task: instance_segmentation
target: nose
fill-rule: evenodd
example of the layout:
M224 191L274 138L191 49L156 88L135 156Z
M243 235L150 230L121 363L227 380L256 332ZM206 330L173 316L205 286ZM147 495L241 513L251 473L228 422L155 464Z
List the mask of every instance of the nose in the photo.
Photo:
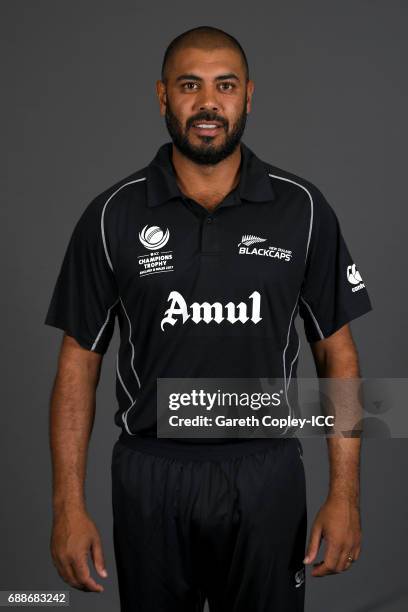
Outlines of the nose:
M217 99L217 92L211 87L202 87L200 94L196 100L196 105L199 111L207 111L218 112L220 109L220 105Z
M201 104L200 103L199 110L202 111L207 111L209 110L217 112L219 110L219 106L215 103L212 101L208 101L210 102L205 102Z

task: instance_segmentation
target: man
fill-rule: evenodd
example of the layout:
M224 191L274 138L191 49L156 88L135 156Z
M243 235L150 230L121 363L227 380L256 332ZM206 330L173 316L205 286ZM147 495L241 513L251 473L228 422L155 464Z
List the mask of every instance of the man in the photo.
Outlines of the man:
M95 394L103 356L110 342L117 316L121 339L116 363L118 408L114 422L123 429L112 456L114 539L122 611L201 611L206 597L212 612L301 611L304 606L304 565L315 562L322 538L326 541L324 559L311 570L314 577L345 571L360 554L359 485L359 438L329 439L330 491L314 522L305 558L306 518L305 486L300 444L296 438L237 440L174 440L157 438L156 387L157 378L238 378L279 377L295 380L299 346L294 320L300 313L320 377L359 377L358 357L348 323L372 308L368 294L343 239L335 213L314 184L260 160L241 140L254 91L245 54L235 38L218 29L204 26L183 33L168 46L156 92L172 141L162 146L151 163L101 194L87 206L72 234L45 322L65 330L51 403L51 431L54 520L51 545L53 560L62 578L76 588L101 592L104 587L91 577L86 555L90 553L99 577L107 578L98 531L86 511L83 493L87 447L95 411ZM256 317L243 316L237 305L256 306Z

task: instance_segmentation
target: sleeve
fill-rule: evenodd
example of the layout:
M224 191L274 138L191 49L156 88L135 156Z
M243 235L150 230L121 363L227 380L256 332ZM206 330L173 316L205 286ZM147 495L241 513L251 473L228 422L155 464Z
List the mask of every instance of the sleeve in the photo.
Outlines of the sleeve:
M337 216L320 191L315 187L313 199L313 221L304 278L299 299L299 314L303 319L306 338L311 343L328 337L350 321L372 310L372 306L366 287L359 270L353 260L343 237Z
M113 334L116 314L119 302L119 294L114 273L109 265L101 228L102 207L96 198L88 205L75 226L66 250L44 323L61 329L74 338L84 348L102 354L106 352Z

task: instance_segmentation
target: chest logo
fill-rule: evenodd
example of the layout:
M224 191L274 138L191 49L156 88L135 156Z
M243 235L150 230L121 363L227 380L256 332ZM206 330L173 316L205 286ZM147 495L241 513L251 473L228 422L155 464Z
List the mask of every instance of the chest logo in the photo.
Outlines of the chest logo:
M151 252L147 253L145 251L142 255L138 255L139 273L139 277L149 276L154 274L174 271L173 258L173 253L171 250L163 251L159 251L169 241L169 230L167 227L165 232L159 226L151 226L145 225L139 233L139 239L143 246Z
M174 326L180 318L183 325L189 319L196 324L203 322L208 324L213 321L218 324L227 321L232 324L239 322L244 324L250 321L255 324L259 323L262 319L260 315L261 295L258 291L254 291L249 297L251 303L250 310L245 302L240 302L237 306L233 302L229 302L224 306L219 302L210 303L206 302L201 303L195 302L188 308L184 298L178 291L171 291L167 299L170 303L161 322L161 328L164 332L164 325L167 323Z
M290 250L274 246L263 247L259 247L258 244L267 241L267 239L252 235L243 235L240 242L238 244L238 253L241 255L252 255L265 256L289 262L292 257L292 251ZM258 246L252 246L256 244Z
M253 235L243 235L241 241L238 245L239 246L243 245L248 246L250 246L255 243L265 242L268 239L258 237Z
M168 227L165 232L158 226L151 226L145 225L139 234L140 241L144 247L150 250L157 250L161 248L168 242L169 236L169 232Z

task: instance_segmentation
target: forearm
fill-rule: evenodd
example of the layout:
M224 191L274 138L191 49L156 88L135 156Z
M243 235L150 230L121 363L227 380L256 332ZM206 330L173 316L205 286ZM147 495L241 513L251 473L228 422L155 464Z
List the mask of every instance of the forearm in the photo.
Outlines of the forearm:
M348 500L358 506L360 497L360 451L361 443L360 438L344 438L334 437L328 439L328 448L330 468L330 480L328 497L338 499Z
M359 501L360 477L359 479L361 440L350 433L356 430L356 424L361 421L361 407L358 393L360 373L357 351L350 338L340 346L328 348L320 354L316 364L319 377L325 379L325 390L330 399L329 408L335 407L336 418L333 437L327 437L330 470L329 498L348 499L357 505Z
M75 348L67 341L61 351L57 374L52 393L50 407L50 443L53 473L53 505L54 513L66 510L77 509L81 511L85 509L85 479L88 444L93 424L95 412L95 391L97 383L97 374L93 363L87 361L84 357L83 350Z

